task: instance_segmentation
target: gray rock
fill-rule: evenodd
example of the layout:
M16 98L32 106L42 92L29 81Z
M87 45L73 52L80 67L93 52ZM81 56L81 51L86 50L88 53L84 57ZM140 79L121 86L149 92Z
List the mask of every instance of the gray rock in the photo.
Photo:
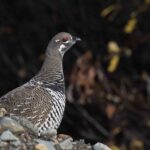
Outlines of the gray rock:
M47 130L42 132L40 136L41 136L45 137L49 139L56 138L57 134L57 130L55 129L49 129Z
M36 142L40 144L43 144L47 146L48 150L56 150L54 146L53 142L39 139L35 139L35 143Z
M80 141L74 141L73 144L73 148L79 150L92 150L92 146L89 144L85 144L85 141L82 139L78 140Z
M22 117L16 116L12 116L12 118L25 128L30 131L35 135L38 136L38 129L33 123L26 119Z
M69 138L63 141L59 144L61 149L66 150L72 150L73 146L73 142L72 144L73 139L71 138Z
M0 120L0 133L1 133L6 130L9 130L14 133L20 133L25 132L25 129L18 123L14 120L10 118L6 117L1 117Z
M11 142L11 144L15 147L19 147L21 144L22 143L18 140L16 141Z
M93 150L111 150L109 147L103 144L98 142L98 144L97 142L94 146L93 144Z
M0 149L5 147L9 144L7 142L1 141L0 142Z
M4 108L0 108L0 117L4 117L7 113L6 109Z
M19 140L16 136L12 134L12 131L11 133L8 129L7 131L5 131L1 134L0 139L3 141L19 141Z

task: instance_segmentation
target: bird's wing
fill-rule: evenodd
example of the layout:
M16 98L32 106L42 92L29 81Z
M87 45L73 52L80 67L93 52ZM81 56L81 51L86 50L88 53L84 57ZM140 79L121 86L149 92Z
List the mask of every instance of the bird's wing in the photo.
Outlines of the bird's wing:
M40 124L44 122L47 116L50 112L52 108L53 103L52 98L53 100L52 95L51 95L45 90L40 86L34 85L30 86L32 85L24 85L22 86L17 88L11 91L2 97L0 99L0 108L4 108L8 111L7 112L13 115L22 116L29 120L34 124Z

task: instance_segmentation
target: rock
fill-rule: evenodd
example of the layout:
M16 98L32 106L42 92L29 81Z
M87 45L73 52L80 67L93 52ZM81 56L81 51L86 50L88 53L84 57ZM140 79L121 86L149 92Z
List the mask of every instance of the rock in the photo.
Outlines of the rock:
M55 129L49 129L47 130L42 132L41 135L42 136L47 138L50 139L56 138L57 134L57 130Z
M57 138L58 142L61 142L69 138L73 138L71 136L64 134L60 134L56 136L58 137ZM72 140L73 142L73 139Z
M34 135L38 136L38 129L33 123L26 119L18 116L12 116L12 118L25 128L29 131L33 133Z
M48 150L47 146L43 144L39 144L35 145L35 150Z
M93 150L111 150L109 147L103 144L98 142L98 144L97 142L94 146L93 144Z
M27 145L24 143L22 143L19 150L28 150ZM31 148L29 149L31 150ZM32 147L32 149L33 149L33 148Z
M19 147L21 144L22 143L18 140L16 141L11 142L12 145L16 147Z
M3 117L1 118L0 119L0 133L1 133L6 130L9 130L14 133L20 133L25 132L25 129L18 123L14 120L8 117Z
M79 150L92 150L92 148L90 144L85 144L85 141L82 139L78 141L74 141L73 144L73 148Z
M5 131L1 134L0 139L3 141L19 141L19 140L16 136L12 134L12 131L11 133L8 129L7 131Z
M0 149L7 146L9 144L7 142L1 141L0 142Z
M84 140L81 140L73 141L72 137L71 137L68 135L62 134L58 134L60 135L56 136L57 131L55 130L48 130L50 131L43 134L42 133L41 139L36 139L38 134L37 130L31 122L23 118L15 116L14 116L10 118L8 117L0 117L0 150L5 150L9 149L14 150L26 150L30 149L39 150L84 150L111 150L110 148L105 145L101 143L97 143L93 146L90 144L86 144ZM3 110L3 108L1 112L5 112ZM47 138L52 140L47 140ZM24 132L27 131L29 132Z
M73 142L72 144L73 140L72 138L69 138L63 141L59 144L61 149L66 150L71 150L73 147Z
M34 141L40 144L46 145L48 149L49 150L55 150L53 143L54 142L48 141L47 141L39 139L35 139Z
M6 109L4 108L0 108L0 117L4 117L7 113Z

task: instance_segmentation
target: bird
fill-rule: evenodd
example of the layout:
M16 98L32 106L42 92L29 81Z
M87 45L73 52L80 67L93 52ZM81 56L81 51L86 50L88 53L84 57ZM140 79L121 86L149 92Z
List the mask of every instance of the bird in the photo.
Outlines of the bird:
M0 98L0 108L5 108L10 116L20 116L30 121L38 130L38 134L39 136L42 132L46 132L50 129L55 129L57 130L62 120L65 108L66 101L65 92L65 85L63 69L63 56L76 42L82 40L79 38L74 36L69 33L65 32L60 32L54 36L48 44L46 50L45 59L41 68L39 72L32 78L29 81L22 85L9 92Z

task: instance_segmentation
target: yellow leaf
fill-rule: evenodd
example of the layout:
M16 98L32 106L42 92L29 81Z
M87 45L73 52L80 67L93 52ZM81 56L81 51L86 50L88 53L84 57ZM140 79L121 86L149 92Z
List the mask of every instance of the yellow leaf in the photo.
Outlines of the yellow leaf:
M150 0L144 0L146 4L149 4L150 2Z
M109 52L113 52L117 53L120 52L120 48L118 44L114 41L109 41L107 47L108 45L108 50Z
M128 20L124 28L124 32L126 33L130 33L133 32L134 28L135 29L137 22L137 18L132 18Z
M106 17L108 15L113 11L118 8L118 5L111 5L102 10L101 15L102 17Z
M133 139L135 140L131 141L130 146L131 149L134 150L139 149L143 150L144 149L144 145L143 141L137 139Z
M113 72L115 71L119 63L120 57L118 54L116 55L115 55L111 58L110 63L107 69L107 71L112 73Z
M122 129L120 128L122 127L117 127L112 130L112 131L114 135L116 135L120 133Z
M113 150L122 150L120 148L114 145L113 144L110 148Z

